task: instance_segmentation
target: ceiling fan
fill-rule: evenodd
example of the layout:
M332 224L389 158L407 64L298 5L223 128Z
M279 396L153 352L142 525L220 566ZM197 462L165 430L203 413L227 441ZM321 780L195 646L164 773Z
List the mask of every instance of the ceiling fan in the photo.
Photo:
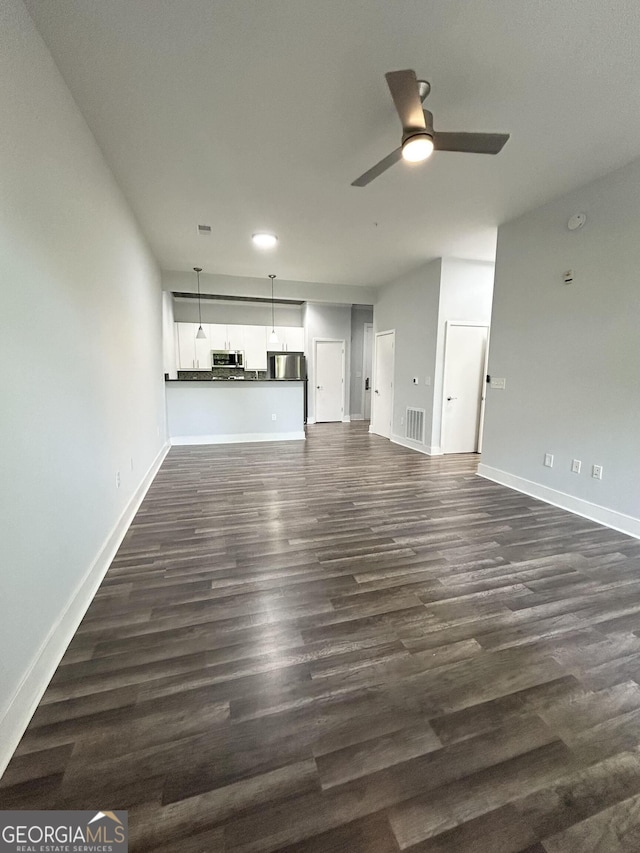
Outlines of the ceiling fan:
M422 103L430 93L431 87L427 81L417 80L414 70L400 70L384 74L403 128L402 145L350 184L359 187L365 186L383 173L402 158L413 163L427 159L433 151L450 151L468 153L493 154L499 153L509 138L509 134L488 133L442 132L434 130L432 113L422 107Z

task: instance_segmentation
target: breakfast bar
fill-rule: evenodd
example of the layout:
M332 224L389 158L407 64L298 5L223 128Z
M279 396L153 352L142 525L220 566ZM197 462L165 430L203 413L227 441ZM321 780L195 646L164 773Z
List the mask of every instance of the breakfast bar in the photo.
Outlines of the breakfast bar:
M231 381L214 379L207 381L167 380L166 385L167 417L169 435L172 445L219 444L226 443L304 440L304 400L305 384L303 380L251 379Z

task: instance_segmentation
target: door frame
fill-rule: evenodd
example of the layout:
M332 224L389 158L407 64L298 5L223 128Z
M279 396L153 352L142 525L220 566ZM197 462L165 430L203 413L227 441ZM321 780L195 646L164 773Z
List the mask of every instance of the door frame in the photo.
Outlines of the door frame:
M317 375L317 344L326 342L331 343L342 343L342 355L341 370L342 386L341 407L342 413L341 422L350 422L350 417L345 415L346 375L346 343L345 339L341 339L321 337L313 337L312 342L314 359L313 366L314 413L313 416L313 423L317 423L317 383L316 379Z
M442 388L440 426L440 445L443 455L445 454L445 413L446 391L445 384L447 353L447 348L449 341L449 328L454 327L478 327L487 329L487 335L483 368L480 403L478 432L476 453L481 453L483 436L486 393L486 378L488 366L489 341L490 333L490 324L485 321L478 321L446 320L445 325L445 333L442 376Z
M394 380L395 376L395 329L389 329L379 332L375 332L374 336L372 360L373 385L375 385L377 374L378 340L381 336L389 335L393 335L393 354L392 373L391 396L391 404L390 406L391 412L389 428L389 441L393 433L393 423L394 401L395 384ZM373 427L375 420L375 388L372 388L373 392L371 398L371 416L369 432L378 435L378 433L374 433Z
M367 329L370 329L371 345L371 362L372 372L373 374L374 358L374 344L375 342L373 330L373 322L369 323L364 323L363 346L362 359L362 394L361 398L362 402L362 418L365 419L365 414L364 410L366 377L365 372L366 351L367 337ZM371 392L369 420L371 423L373 393Z

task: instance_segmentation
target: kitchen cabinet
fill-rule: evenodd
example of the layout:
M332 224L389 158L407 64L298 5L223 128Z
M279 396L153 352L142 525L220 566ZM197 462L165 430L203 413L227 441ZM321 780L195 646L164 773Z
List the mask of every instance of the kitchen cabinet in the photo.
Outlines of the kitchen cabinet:
M269 350L277 351L304 352L304 329L300 327L276 327L275 330L279 341L279 345L269 345Z
M238 350L242 351L244 347L244 330L246 327L241 325L219 324L208 324L211 331L211 349L216 350Z
M211 350L226 350L230 348L227 345L227 324L208 324L210 332Z
M267 346L268 330L263 326L249 326L238 327L243 330L243 350L245 354L245 369L250 370L259 370L263 371L267 369Z
M197 339L196 335L199 327L199 323L177 323L178 351L178 369L185 370L211 370L211 337L208 324L203 324L203 328L207 337L203 339Z
M245 353L245 370L267 370L267 350L279 351L304 352L304 330L300 327L276 327L279 344L273 346L268 342L272 327L248 325L216 324L202 324L206 339L196 339L198 323L176 322L179 370L211 370L211 350L237 350Z
M243 351L245 348L245 330L250 327L239 325L227 325L227 340L228 344L227 349Z
M195 365L195 335L197 327L190 323L177 323L178 351L178 368L184 370L194 369Z
M195 343L195 349L196 369L211 370L212 364L212 358L211 354L212 346L210 332L207 324L203 324L203 329L207 338L201 339L194 337ZM194 324L196 334L198 328L198 324Z

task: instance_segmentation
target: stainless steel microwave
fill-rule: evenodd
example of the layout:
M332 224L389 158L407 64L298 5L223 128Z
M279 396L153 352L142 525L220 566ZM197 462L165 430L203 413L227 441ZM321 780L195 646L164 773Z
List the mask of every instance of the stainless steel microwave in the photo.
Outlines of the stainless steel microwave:
M244 354L242 351L212 350L212 367L225 367L244 368Z

